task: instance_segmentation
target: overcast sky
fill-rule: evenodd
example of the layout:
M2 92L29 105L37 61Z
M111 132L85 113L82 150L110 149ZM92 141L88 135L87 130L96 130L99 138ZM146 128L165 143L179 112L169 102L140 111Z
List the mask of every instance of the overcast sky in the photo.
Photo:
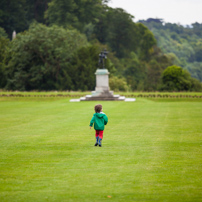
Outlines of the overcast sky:
M202 23L202 0L110 0L112 1L108 4L110 7L117 8L117 7L122 8L135 17L134 21L137 21L141 19L147 20L145 19L149 18L161 18L165 21L163 22L179 23L182 25L190 25L195 22Z

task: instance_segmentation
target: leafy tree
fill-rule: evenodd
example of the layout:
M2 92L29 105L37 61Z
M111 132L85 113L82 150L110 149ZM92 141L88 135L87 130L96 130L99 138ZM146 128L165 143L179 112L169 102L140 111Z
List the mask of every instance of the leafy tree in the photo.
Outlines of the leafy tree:
M201 24L197 22L196 22L192 24L193 28L193 30L194 34L195 34L200 37L202 37L202 24Z
M161 64L160 64L154 59L150 61L148 66L147 67L147 78L145 84L145 90L149 91L153 91L159 88L160 83L161 81L161 77L162 71Z
M164 90L173 91L189 91L193 89L198 90L196 91L201 91L202 89L201 83L195 79L191 78L191 76L187 71L182 69L181 67L173 65L174 66L170 66L165 69L162 75L162 79L163 85L162 89ZM196 87L197 86L200 88L196 89Z
M161 24L163 23L163 19L153 18L149 18L145 21L148 23L152 23L153 22ZM140 20L140 22L141 22L141 21Z
M184 70L185 69L190 72L192 77L198 79L200 81L202 81L202 62L195 62L193 63L189 63L185 66Z
M10 0L4 0L0 1L0 27L3 27L11 39L12 33L15 29L18 32L24 31L28 26L26 19L26 12L24 8L26 7L26 0L14 0L16 1Z
M49 3L48 7L48 11L47 9L46 14L47 22L50 24L55 24L59 26L67 27L75 24L78 22L78 18L77 17L74 13L74 11L76 8L76 4L74 0L53 0Z
M50 0L26 0L26 5L25 9L26 13L26 19L28 23L29 24L33 22L33 20L34 20L40 23L46 23L45 21L44 14L45 12L48 8L48 3L52 1Z
M8 48L9 44L9 40L5 31L3 28L0 28L0 88L2 88L6 85L6 81L5 68L4 61L6 49Z
M164 89L166 90L173 91L177 91L188 90L190 87L190 83L185 79L187 76L187 72L184 71L181 67L173 65L166 68L163 73L162 80L164 85Z
M135 49L134 30L134 24L132 20L133 18L134 17L127 13L122 9L118 8L119 9L110 9L107 13L107 20L106 25L107 23L107 28L106 41L112 49L112 50L116 52L117 57L122 57L127 56L130 52L131 51Z
M150 54L152 53L152 46L156 44L156 41L153 35L147 28L147 27L139 23L133 23L133 16L127 13L127 12L120 8L113 9L113 8L106 7L102 10L104 14L100 16L99 22L95 24L94 32L96 37L101 43L108 44L119 59L120 58L129 57L130 52L134 52L144 59L148 59Z
M34 21L45 23L44 14L48 7L48 3L52 0L14 0L16 1L10 0L4 0L0 1L0 26L4 28L11 39L12 33L14 30L18 33L28 29L29 25Z
M136 54L132 53L131 54L131 58L124 61L126 67L124 73L124 75L127 81L127 84L130 86L131 90L144 90L145 86L144 83L146 78L147 72L147 70L146 63L139 60Z
M0 36L5 38L9 38L8 37L7 33L6 33L4 28L0 27Z
M202 41L199 41L194 48L195 52L195 61L198 62L202 62Z
M56 24L60 26L67 27L73 27L78 29L82 32L85 26L86 25L90 23L94 23L97 21L102 9L102 1L100 0L87 0L89 1L83 0L52 0L49 4L48 8L45 15L48 23L51 24Z
M127 80L128 84L129 85L130 85L132 90L141 90L151 91L156 90L159 88L161 81L161 75L164 69L168 66L173 64L171 60L167 55L163 54L161 50L158 47L154 46L153 48L153 52L150 56L150 60L148 61L143 61L139 58L137 54L133 53L130 54L130 59L129 57L126 61L126 58L124 62L125 69L124 74Z
M89 1L83 0L75 0L76 6L76 8L74 12L76 15L78 19L80 24L82 24L82 26L80 25L81 26L80 29L86 24L93 23L93 24L98 21L98 17L100 16L102 10L103 4L102 5L102 0L87 0Z
M74 30L68 30L61 28L57 26L50 27L40 24L33 24L28 31L17 35L16 39L12 41L10 50L7 55L7 66L6 70L8 79L7 86L8 89L17 90L31 90L35 89L44 90L50 90L59 88L58 86L60 75L62 71L68 64L75 51L76 51L83 46L87 45L87 42L85 36L81 35L78 31Z
M156 39L155 39L153 34L152 33L147 27L140 23L137 24L138 32L138 37L136 39L139 43L139 49L138 51L140 55L140 59L144 60L149 61L151 55L154 51L153 48L156 44Z

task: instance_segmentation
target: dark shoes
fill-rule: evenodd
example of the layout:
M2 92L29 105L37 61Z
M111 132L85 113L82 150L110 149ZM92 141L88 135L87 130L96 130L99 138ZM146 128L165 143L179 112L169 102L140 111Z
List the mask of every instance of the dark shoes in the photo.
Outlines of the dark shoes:
M94 146L98 146L98 142L97 144L96 142ZM101 143L100 145L99 143L99 147L102 147Z

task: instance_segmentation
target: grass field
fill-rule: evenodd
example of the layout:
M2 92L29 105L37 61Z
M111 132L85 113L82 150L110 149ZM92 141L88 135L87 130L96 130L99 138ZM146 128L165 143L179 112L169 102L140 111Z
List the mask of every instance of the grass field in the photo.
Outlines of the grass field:
M103 147L94 147L94 130L90 130L88 125L93 113L93 106L99 102L87 102L71 103L68 98L42 98L26 97L20 98L0 97L0 202L45 201L76 201L81 202L118 201L193 202L202 201L202 99L193 100L187 99L155 99L137 98L136 102L101 102L104 112L108 115L109 121L104 132Z

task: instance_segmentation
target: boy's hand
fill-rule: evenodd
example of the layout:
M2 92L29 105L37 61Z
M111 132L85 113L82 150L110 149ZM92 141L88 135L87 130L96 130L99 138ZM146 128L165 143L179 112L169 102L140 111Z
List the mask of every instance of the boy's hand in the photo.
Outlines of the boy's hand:
M90 125L90 130L92 128Z

